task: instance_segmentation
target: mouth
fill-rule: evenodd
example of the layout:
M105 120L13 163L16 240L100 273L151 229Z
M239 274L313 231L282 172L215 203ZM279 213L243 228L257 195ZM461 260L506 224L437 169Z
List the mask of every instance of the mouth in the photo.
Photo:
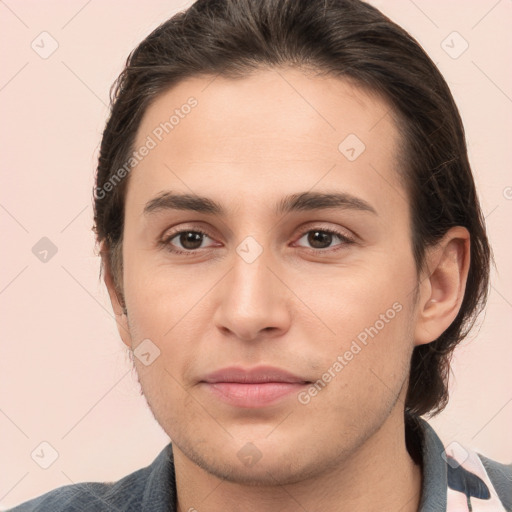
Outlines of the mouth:
M257 408L272 405L289 397L311 383L311 381L279 368L266 366L262 366L249 369L245 369L238 367L230 367L215 371L205 376L200 383L209 393L213 397L235 407L250 408Z

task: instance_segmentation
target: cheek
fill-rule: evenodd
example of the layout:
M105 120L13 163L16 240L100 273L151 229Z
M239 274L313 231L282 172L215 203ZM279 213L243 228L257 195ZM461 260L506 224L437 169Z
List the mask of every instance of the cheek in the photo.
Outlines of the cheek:
M390 264L376 271L374 266L343 271L338 279L323 280L324 286L313 288L313 280L303 282L303 292L308 298L308 303L313 311L320 311L319 316L331 331L318 346L321 362L320 387L329 382L324 391L318 392L335 408L358 410L362 401L380 408L379 401L394 400L408 372L413 343L414 308L412 291L415 284L415 270L412 264L402 266ZM308 337L314 339L314 332L309 332Z
M206 293L208 289L207 282L196 278L185 267L172 270L163 266L154 265L149 257L144 259L142 255L128 257L125 266L125 294L128 308L133 325L140 329L142 334L155 336L160 338L171 332L180 321L185 318L193 307Z
M396 317L401 321L405 315L401 312L412 299L416 281L416 275L412 261L404 261L400 264L392 260L383 258L384 261L367 261L345 267L326 267L308 275L304 275L299 279L294 279L294 292L306 302L311 311L319 317L342 343L377 323L378 329L390 325L397 326Z
M369 421L386 418L396 402L408 375L412 349L411 326L411 307L407 304L395 302L388 307L374 307L376 314L365 312L357 321L364 327L353 329L352 318L348 316L338 322L338 335L335 344L324 350L318 379L299 400L308 414L323 417L325 421L332 421L344 426L346 430L357 432Z

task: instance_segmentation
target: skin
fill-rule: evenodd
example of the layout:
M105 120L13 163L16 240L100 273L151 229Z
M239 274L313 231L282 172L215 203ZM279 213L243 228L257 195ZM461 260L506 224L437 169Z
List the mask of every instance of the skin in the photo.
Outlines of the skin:
M173 443L179 511L287 511L306 510L343 511L417 510L421 493L421 469L413 463L405 447L403 415L411 352L416 345L432 342L451 324L461 305L469 262L469 234L463 227L452 228L427 254L425 271L418 275L412 254L408 200L397 171L398 134L385 101L340 78L316 77L296 69L262 70L241 80L207 77L188 79L158 97L145 113L134 145L139 148L156 127L193 95L199 103L130 173L126 200L122 282L127 315L123 314L106 258L105 278L123 342L133 350L148 337L161 353L148 367L134 357L141 388L154 415ZM308 404L301 404L294 393L272 406L255 409L236 408L214 398L199 382L206 373L231 365L250 367L263 364L278 366L313 382L319 379L365 328L370 327L397 302L402 308ZM369 203L377 213L335 208L275 215L273 205L286 195L308 191L348 193ZM145 216L144 205L160 193L169 190L206 196L224 205L226 217L188 211L162 210ZM169 247L187 251L186 239L174 236L167 246L157 243L178 230L207 230L200 248L190 257L169 252ZM355 161L349 161L337 148L348 134L356 134L367 148ZM235 250L250 235L264 251L250 264ZM318 243L304 235L320 229L335 229L354 240L348 244L334 236ZM252 466L242 463L237 453L250 441L262 457Z

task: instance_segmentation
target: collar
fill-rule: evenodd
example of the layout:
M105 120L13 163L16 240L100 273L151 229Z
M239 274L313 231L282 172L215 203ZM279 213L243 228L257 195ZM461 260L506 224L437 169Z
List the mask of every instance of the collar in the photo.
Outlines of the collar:
M420 448L423 476L422 491L419 512L505 512L506 510L499 488L494 486L493 482L498 483L496 479L492 481L488 469L498 468L501 466L488 459L488 466L484 466L485 459L474 451L454 441L445 446L434 430L424 419L414 416L410 416L405 418L411 429L410 434L412 439L416 435L416 441Z

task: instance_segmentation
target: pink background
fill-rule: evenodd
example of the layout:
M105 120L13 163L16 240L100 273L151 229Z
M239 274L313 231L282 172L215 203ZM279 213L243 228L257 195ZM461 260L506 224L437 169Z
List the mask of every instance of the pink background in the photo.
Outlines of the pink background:
M0 3L2 63L0 78L1 135L3 140L0 222L4 233L0 285L0 303L3 324L0 369L2 392L0 399L0 510L62 485L83 481L113 481L149 463L169 440L153 418L139 391L124 345L119 339L105 287L98 279L99 260L94 251L91 190L100 137L106 119L109 87L122 68L127 55L154 27L192 2L162 1L34 1L8 0ZM415 36L441 70L450 85L465 124L470 155L497 265L486 313L471 336L455 353L451 383L451 401L445 412L431 422L446 443L455 440L502 462L512 461L512 396L511 375L512 281L510 221L512 212L511 138L512 132L512 77L510 72L512 3L508 0L448 0L376 0L372 3ZM469 43L469 48L456 59L447 54L442 42L455 30ZM59 251L44 264L32 253L32 248L42 237L48 237ZM40 467L30 456L41 452L40 442L48 442L59 456L47 470ZM32 41L40 53L51 50L54 38L59 48L45 59L32 49ZM452 52L461 48L462 40L456 38Z

